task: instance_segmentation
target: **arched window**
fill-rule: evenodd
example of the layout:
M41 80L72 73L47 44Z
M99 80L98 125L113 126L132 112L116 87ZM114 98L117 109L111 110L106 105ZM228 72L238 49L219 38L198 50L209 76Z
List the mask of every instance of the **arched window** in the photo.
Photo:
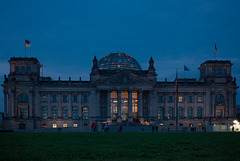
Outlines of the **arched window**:
M169 119L173 119L173 108L171 107L169 107L168 112L168 117Z
M180 107L178 109L178 117L179 119L183 119L183 109L184 108Z
M188 119L192 119L192 108L190 107L189 106L187 111Z
M25 93L23 93L19 95L18 98L18 103L28 103L28 95Z
M63 115L62 114L63 119L68 119L68 111L67 107L64 107L62 111L62 113Z
M224 96L222 94L218 94L216 97L216 102L219 103L224 103Z
M19 67L17 65L15 68L15 72L18 73L19 73Z
M42 107L41 111L42 113L42 119L47 119L48 115L47 114L47 108L46 107Z
M73 110L73 119L78 119L79 117L78 111L78 107L74 107Z
M86 107L83 107L83 120L88 120L88 113L89 115L88 107L84 106Z
M52 111L52 115L53 119L57 119L58 117L58 111L57 107L53 107Z
M158 110L158 119L163 119L163 107L159 107Z
M199 107L197 109L197 118L202 118L202 109L203 108Z

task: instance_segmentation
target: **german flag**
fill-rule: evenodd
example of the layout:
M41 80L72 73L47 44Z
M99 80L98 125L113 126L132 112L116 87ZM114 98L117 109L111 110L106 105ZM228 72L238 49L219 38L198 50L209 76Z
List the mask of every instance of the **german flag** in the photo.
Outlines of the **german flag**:
M215 52L219 55L216 44L215 42Z
M25 47L30 47L30 41L26 40L25 41Z

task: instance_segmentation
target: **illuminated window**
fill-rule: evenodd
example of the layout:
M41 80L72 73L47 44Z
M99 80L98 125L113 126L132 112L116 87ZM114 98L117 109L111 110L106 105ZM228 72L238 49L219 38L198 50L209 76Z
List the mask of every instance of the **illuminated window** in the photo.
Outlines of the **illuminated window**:
M188 107L187 111L188 119L192 119L192 108L190 107Z
M163 107L159 107L158 110L158 119L163 119Z
M171 107L169 107L168 112L168 119L173 119L173 108Z
M46 107L42 107L41 111L42 113L42 119L47 119L48 115L47 114L47 108Z
M180 107L178 109L178 117L179 119L183 119L183 109L184 108Z
M127 120L128 116L127 113L128 115L128 91L121 91L121 117L123 121Z
M193 102L193 100L192 96L189 96L188 98L188 102L191 103Z
M63 124L63 127L66 128L67 126L67 124Z
M83 120L88 120L88 107L84 106L86 107L83 107Z
M52 117L53 119L57 119L58 117L58 109L55 107L53 107L52 110Z
M203 108L199 107L197 109L197 118L202 118L202 109Z
M163 96L159 96L159 102L162 103L163 101Z
M180 103L183 102L183 97L181 96L179 96L178 99Z
M112 120L116 120L117 118L117 106L118 102L117 97L118 99L117 95L117 92L115 91L111 91L110 98L111 96L111 116Z
M57 124L53 124L53 128L57 128Z
M78 127L78 124L73 124L74 127Z
M63 95L63 102L67 102L67 95Z
M135 119L137 119L138 105L138 95L137 91L133 91L132 94L132 113L133 119L137 120Z
M24 93L23 93L19 95L18 98L18 103L28 103L28 95Z
M62 111L63 120L64 119L68 119L68 111L67 107L64 107Z
M20 109L20 118L25 119L27 118L27 110L25 109Z
M203 126L202 123L199 123L199 127L202 127Z
M42 128L46 128L46 124L42 124Z
M202 96L198 96L198 103L202 103Z
M73 119L78 119L79 117L79 113L78 115L79 110L78 112L78 107L74 107L73 110Z

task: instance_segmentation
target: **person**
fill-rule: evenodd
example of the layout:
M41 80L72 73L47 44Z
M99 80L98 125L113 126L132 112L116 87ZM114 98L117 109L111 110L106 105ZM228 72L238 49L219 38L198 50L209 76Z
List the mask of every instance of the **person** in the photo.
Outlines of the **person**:
M157 124L155 128L156 132L158 132L158 128Z
M168 131L169 133L170 129L168 126Z
M96 124L94 123L92 125L94 133L96 130Z
M234 132L234 127L232 127L232 132Z
M120 132L120 125L117 126L117 131Z
M108 121L105 126L105 131L108 132L109 126Z

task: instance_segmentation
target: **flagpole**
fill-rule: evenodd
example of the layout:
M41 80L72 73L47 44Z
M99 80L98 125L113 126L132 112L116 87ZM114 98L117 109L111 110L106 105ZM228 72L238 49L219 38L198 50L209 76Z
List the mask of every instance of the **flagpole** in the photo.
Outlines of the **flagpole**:
M25 59L26 57L26 39L25 41Z
M175 91L176 89L175 93L176 101L176 132L178 132L178 69L176 69L176 78L175 83L176 87Z

